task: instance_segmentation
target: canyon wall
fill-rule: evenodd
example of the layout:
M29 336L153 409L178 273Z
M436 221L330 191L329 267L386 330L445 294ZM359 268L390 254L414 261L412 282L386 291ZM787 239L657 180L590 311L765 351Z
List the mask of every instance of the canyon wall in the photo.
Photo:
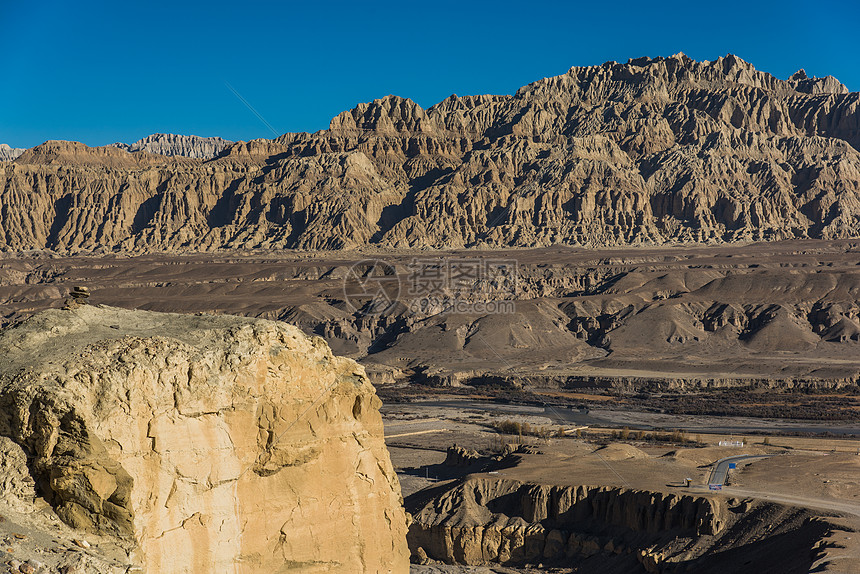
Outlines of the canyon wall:
M806 572L823 556L825 538L840 527L815 517L810 511L746 499L717 497L694 493L663 493L620 487L530 483L486 474L475 475L410 496L405 503L414 516L408 536L413 561L426 564L432 560L462 565L501 564L513 566L530 565L540 568L565 567L586 574L624 573L663 574L687 572L714 574L727 571Z
M556 486L490 478L471 478L420 508L409 531L409 544L412 551L447 563L474 564L496 563L509 564L586 558L602 552L637 555L640 561L654 561L654 553L641 551L644 546L657 547L677 537L695 538L721 534L727 520L728 506L724 500L692 495L665 494L605 486Z
M310 338L288 324L225 316L175 315L68 304L66 310L49 310L0 333L0 433L24 448L38 490L66 523L81 531L111 536L129 547L129 563L151 572L249 572L297 570L304 572L407 573L406 522L397 479L385 448L379 402L361 366L350 360L334 356L321 338Z

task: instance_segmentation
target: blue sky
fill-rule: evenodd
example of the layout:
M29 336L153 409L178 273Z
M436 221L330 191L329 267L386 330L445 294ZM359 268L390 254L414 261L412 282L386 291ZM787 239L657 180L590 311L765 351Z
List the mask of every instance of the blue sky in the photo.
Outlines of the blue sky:
M190 2L0 1L0 51L3 63L0 84L0 142L26 148L50 139L70 139L93 145L133 141L154 132L217 135L234 140L273 136L269 129L226 86L231 85L279 132L324 130L332 116L361 102L391 94L410 97L426 108L451 94L510 93L528 82L565 72L569 67L683 52L700 61L734 53L782 79L802 67L811 75L834 75L853 90L860 90L860 3L855 1L709 2L525 2L300 2Z

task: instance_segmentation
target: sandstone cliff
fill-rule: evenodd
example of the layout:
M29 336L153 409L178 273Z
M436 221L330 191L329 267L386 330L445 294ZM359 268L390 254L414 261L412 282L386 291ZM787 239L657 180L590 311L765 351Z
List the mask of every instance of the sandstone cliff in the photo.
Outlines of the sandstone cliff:
M406 523L397 480L383 442L379 401L359 364L333 355L321 338L309 338L291 325L225 316L186 316L87 306L43 312L18 326L0 331L0 433L24 448L38 490L66 523L81 531L106 535L127 546L129 563L153 572L407 572Z
M559 244L612 245L850 237L860 233L860 93L849 93L833 78L811 79L799 72L783 82L733 55L700 63L682 55L570 69L566 74L528 84L511 96L452 96L426 110L410 100L390 95L335 116L328 131L287 134L275 140L233 144L217 158L179 163L159 155L148 161L129 159L95 169L87 154L103 157L103 151L82 149L73 162L46 162L42 145L0 168L0 249L119 250L250 248L342 249L373 245L388 247L536 246Z
M181 156L204 159L210 159L215 157L235 142L218 137L203 137L191 135L164 134L156 133L145 137L131 144L117 143L111 145L131 152L140 151L167 156Z

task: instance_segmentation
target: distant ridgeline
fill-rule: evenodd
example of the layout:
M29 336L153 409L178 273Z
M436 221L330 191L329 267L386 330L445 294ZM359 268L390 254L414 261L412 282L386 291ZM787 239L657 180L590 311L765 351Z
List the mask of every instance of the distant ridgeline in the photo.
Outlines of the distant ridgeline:
M235 142L216 137L205 137L168 134L152 134L131 144L115 143L110 145L131 152L141 151L168 156L182 156L203 159L210 159L215 157Z
M128 146L92 148L73 142L50 141L24 152L10 163L0 163L0 250L52 249L61 252L96 250L207 250L223 248L345 249L365 246L429 248L473 246L619 245L848 237L860 234L860 97L833 78L809 78L802 70L784 82L731 55L711 62L697 62L681 54L668 57L572 68L565 74L531 83L510 96L452 96L425 110L410 100L392 96L362 104L333 118L328 131L286 134L276 139L234 143L216 138L155 135Z

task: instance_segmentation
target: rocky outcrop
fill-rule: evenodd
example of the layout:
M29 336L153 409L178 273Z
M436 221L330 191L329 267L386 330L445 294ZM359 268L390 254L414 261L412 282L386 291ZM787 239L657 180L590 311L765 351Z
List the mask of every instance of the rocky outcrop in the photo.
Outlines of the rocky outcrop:
M36 148L0 170L0 250L154 250L240 248L350 249L369 245L408 247L618 245L853 237L860 231L860 97L831 78L816 79L799 72L784 82L733 56L699 63L681 54L666 58L640 58L626 62L572 68L565 74L528 84L511 96L452 96L426 110L411 100L390 95L335 116L328 131L284 135L273 142L236 143L211 160L180 162L161 156L131 154L106 161L107 152L83 148L67 161L53 161L56 155ZM140 148L156 152L198 154L199 143L159 136Z
M15 159L19 156L27 150L23 148L12 148L7 144L0 143L0 161L11 161Z
M131 152L140 151L167 156L180 156L203 159L210 159L219 155L222 151L231 146L234 142L218 137L206 137L156 133L145 137L131 144L115 143L110 145Z
M81 143L58 140L50 140L23 152L15 161L20 164L49 166L58 168L58 173L64 173L68 170L79 170L85 173L113 172L117 170L137 170L164 164L165 158L144 152L129 153L113 146L89 147ZM177 165L177 161L169 161L167 165L171 167Z
M460 446L454 445L446 449L446 458L444 462L445 466L462 467L467 467L472 465L481 460L481 455L475 450Z
M823 78L814 77L810 79L806 74L805 70L801 69L790 77L788 81L796 91L811 94L848 94L849 90L840 82L832 76L827 76Z
M24 450L38 490L66 523L79 530L114 538L129 548L129 562L152 572L249 572L299 570L303 572L407 572L406 523L397 480L384 445L379 402L362 368L351 360L335 357L322 339L305 337L296 327L265 321L223 316L183 316L76 305L70 310L46 311L0 334L0 435L10 438Z

